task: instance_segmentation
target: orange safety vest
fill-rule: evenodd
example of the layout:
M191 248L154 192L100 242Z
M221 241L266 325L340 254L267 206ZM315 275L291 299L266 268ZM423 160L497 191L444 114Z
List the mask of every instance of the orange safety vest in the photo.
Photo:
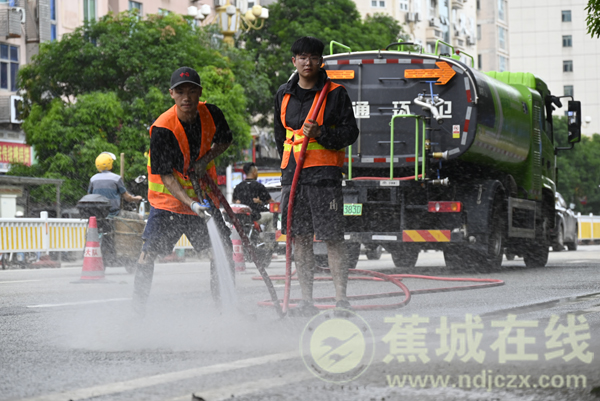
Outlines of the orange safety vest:
M177 140L184 159L183 174L173 169L173 173L185 192L195 201L200 201L194 190L190 179L187 175L190 165L190 151L187 136L177 116L176 104L174 106L161 115L153 124L150 129L150 137L154 127L159 127L168 129L173 132ZM171 194L162 181L160 174L151 174L151 159L149 153L147 166L149 181L148 199L150 203L154 208L171 211L180 214L196 215L189 206L181 202ZM200 150L197 161L211 149L212 143L216 128L213 118L204 102L199 102L197 109L200 117L202 132L202 138ZM207 167L207 174L216 181L217 177L214 161L211 161Z
M342 167L344 163L345 153L344 149L337 150L327 149L318 143L315 138L310 138L307 148L303 167L326 166L333 166ZM287 167L292 149L293 148L295 160L299 159L301 147L305 136L303 134L303 126L296 130L289 128L286 124L286 112L290 97L290 94L285 94L282 102L280 118L283 125L286 129L286 139L284 143L281 167L283 170ZM316 120L318 125L323 125L324 115L327 99L326 95ZM306 118L305 123L307 123L315 108L320 92L319 90L315 96L312 106ZM329 86L328 94L341 85L331 82Z

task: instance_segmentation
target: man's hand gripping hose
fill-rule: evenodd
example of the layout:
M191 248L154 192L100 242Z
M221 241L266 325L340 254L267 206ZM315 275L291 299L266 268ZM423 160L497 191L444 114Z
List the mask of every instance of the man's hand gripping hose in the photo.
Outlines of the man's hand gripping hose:
M296 189L300 174L303 167L306 151L309 141L309 137L305 135L297 162L297 164L292 183L289 196L288 210L286 224L287 229L286 236L286 267L285 280L284 295L282 311L285 314L288 310L290 295L290 290L292 273L291 269L292 253L292 220L294 201ZM323 102L327 95L331 80L328 77L320 93L312 115L309 116L309 120L316 120L319 112L322 106Z
M197 201L193 201L190 205L190 207L194 213L203 218L208 219L213 216L208 213L209 209L209 207L204 206L198 202Z
M190 175L191 180L194 190L200 199L203 189L208 195L216 206L220 203L228 215L239 235L242 241L243 246L249 253L267 287L274 307L280 317L284 316L281 306L272 282L263 265L259 263L255 250L248 238L235 214L224 196L216 184L208 174L205 174L199 179L196 173L192 171ZM211 218L210 214L203 212Z

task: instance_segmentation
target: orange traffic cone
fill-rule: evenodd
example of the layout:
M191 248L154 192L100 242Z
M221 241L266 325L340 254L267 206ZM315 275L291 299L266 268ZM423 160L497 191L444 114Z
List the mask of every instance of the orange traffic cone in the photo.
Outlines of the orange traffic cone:
M233 249L233 257L235 269L236 272L245 272L246 268L244 257L243 247L241 238L235 227L232 230L231 238Z
M89 225L87 233L86 244L84 255L82 273L80 280L95 280L93 281L105 280L104 266L100 246L96 217L92 216L89 219Z

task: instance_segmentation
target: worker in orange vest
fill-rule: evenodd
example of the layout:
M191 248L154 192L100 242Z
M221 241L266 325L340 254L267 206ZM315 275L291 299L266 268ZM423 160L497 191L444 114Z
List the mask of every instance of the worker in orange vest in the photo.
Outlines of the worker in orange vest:
M312 315L319 312L313 303L313 283L314 269L313 236L327 244L328 259L332 274L336 295L336 307L350 309L346 294L348 274L345 254L342 185L342 168L345 156L345 148L356 141L359 132L353 112L352 103L344 87L331 81L327 95L316 120L309 120L327 77L326 72L321 68L324 44L314 37L301 37L292 46L292 62L297 69L288 82L280 87L275 97L274 131L277 148L282 159L282 232L286 231L289 195L299 153L305 136L310 138L296 192L292 224L292 235L295 241L295 261L303 298L295 312L301 315Z
M161 115L150 127L150 149L147 166L149 179L148 198L151 206L148 221L143 235L144 243L136 268L133 299L133 307L141 316L145 311L145 305L150 291L154 268L154 260L159 255L170 254L180 237L185 234L197 252L207 249L210 245L205 218L205 211L208 205L203 205L193 189L189 174L192 168L199 177L209 174L216 181L216 169L213 160L225 151L233 141L232 133L222 112L217 106L199 101L202 91L201 81L197 71L188 67L181 67L172 74L169 92L176 104Z

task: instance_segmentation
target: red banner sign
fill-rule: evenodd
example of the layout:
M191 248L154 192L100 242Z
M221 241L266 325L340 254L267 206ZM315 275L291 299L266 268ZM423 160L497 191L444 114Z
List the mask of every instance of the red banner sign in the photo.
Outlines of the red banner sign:
M6 142L0 142L0 163L21 163L30 166L31 164L31 148L29 145L16 143Z

